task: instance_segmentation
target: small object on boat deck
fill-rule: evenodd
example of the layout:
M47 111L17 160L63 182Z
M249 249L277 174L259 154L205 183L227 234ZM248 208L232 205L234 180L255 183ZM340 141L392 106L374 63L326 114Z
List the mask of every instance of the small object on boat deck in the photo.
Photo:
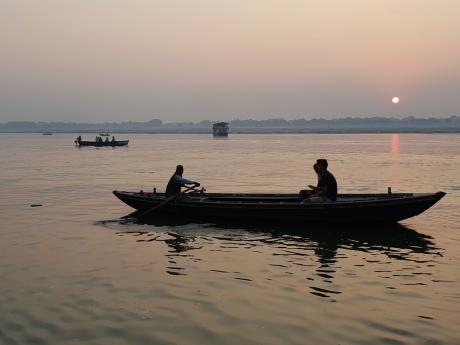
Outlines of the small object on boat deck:
M30 207L38 207L42 206L42 204L31 204Z

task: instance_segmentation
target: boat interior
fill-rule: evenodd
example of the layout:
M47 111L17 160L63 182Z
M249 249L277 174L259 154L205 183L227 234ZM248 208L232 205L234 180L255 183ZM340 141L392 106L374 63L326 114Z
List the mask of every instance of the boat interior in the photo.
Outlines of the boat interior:
M187 199L199 201L233 202L268 202L297 203L301 201L298 194L260 194L238 193L186 193L182 195L182 199ZM399 198L406 198L416 196L412 193L394 193L390 194L386 193L380 193L378 194L338 194L336 202L372 201L375 200L385 200ZM139 196L148 197L166 198L163 193L132 193ZM304 202L308 202L307 198Z
M208 201L230 201L265 202L300 202L299 194L205 194L203 195L197 194L196 198L204 198ZM352 201L369 200L379 200L393 198L413 197L413 194L405 193L399 193L397 194L339 194L337 197L337 202L344 201L348 202ZM188 197L195 198L194 193L186 196Z

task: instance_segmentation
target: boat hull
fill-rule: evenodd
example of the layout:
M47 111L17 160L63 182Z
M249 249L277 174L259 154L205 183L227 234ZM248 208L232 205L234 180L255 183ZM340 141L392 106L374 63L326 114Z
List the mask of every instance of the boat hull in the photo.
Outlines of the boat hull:
M440 192L429 194L347 194L339 195L337 202L301 202L297 196L292 194L210 194L185 196L166 202L166 197L162 194L122 192L114 191L115 196L128 205L139 211L139 215L152 217L160 216L182 217L200 222L232 220L248 222L305 223L394 223L420 214L428 209L441 199L446 193Z
M112 146L112 147L117 146L124 146L128 145L129 141L130 140L120 141L112 141L104 142L106 141L101 142L89 141L80 141L76 140L75 143L79 146L91 146L95 147Z

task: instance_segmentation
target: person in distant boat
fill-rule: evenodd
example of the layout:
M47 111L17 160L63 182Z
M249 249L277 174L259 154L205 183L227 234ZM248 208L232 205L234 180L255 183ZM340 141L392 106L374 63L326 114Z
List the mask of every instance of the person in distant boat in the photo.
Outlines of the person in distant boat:
M114 142L115 142L115 137L113 135L111 141Z
M326 159L318 159L313 167L318 177L318 181L317 186L309 185L310 190L301 190L300 195L302 199L309 199L312 201L337 201L337 183L335 178L332 173L327 170L328 166L328 163Z
M178 194L181 192L181 188L185 186L186 185L194 185L195 187L199 187L200 183L186 179L182 176L184 171L184 169L182 165L177 165L175 173L172 175L167 185L165 194L167 195L165 196L170 196Z
M109 138L107 136L105 139L106 144L107 143L109 142Z
M79 142L81 142L82 139L81 136L78 136L76 140Z

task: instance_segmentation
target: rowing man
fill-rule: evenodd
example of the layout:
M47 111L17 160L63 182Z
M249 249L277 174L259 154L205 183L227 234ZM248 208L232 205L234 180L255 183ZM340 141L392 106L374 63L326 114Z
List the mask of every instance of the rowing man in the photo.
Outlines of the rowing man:
M184 170L183 166L181 165L177 165L175 173L173 174L168 183L166 188L166 192L165 193L167 197L170 196L178 194L181 192L181 187L183 187L186 185L194 185L194 187L196 187L200 186L200 183L186 179L182 177Z

